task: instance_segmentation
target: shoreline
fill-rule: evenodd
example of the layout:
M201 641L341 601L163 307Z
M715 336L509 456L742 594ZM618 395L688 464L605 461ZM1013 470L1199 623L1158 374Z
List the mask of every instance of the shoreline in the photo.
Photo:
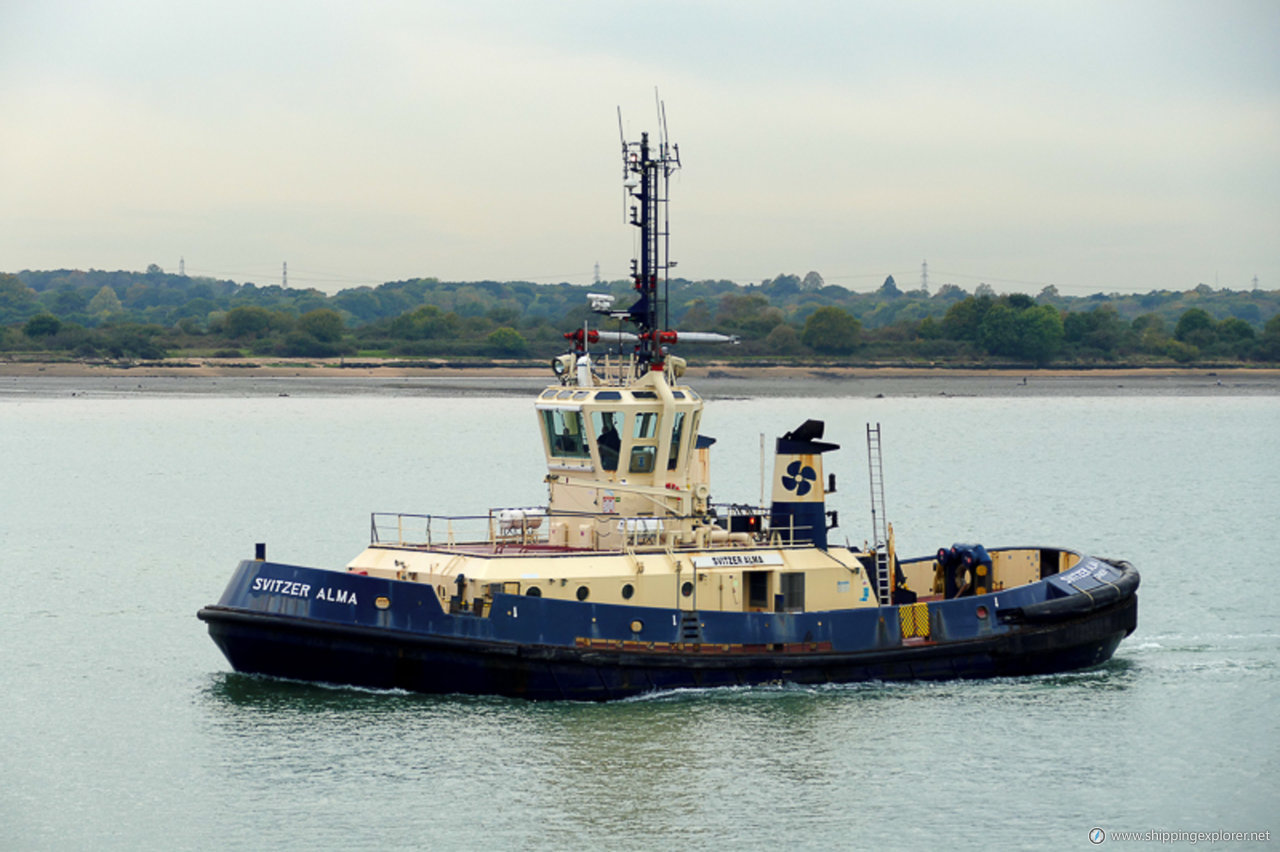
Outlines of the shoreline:
M276 359L236 362L187 360L169 364L153 362L126 367L78 362L0 362L0 401L62 398L171 396L188 397L242 397L427 396L441 398L531 395L556 382L549 367L494 363L473 367L382 364L367 360L342 366L336 359ZM986 397L990 398L1045 397L1163 396L1167 397L1280 396L1280 368L1124 368L1035 370L905 367L742 366L715 362L688 368L682 380L708 399L743 399L757 397L840 397L863 398Z
M551 379L550 368L497 362L473 367L442 363L430 366L390 359L366 359L346 363L340 359L281 358L250 358L246 359L168 359L164 361L123 364L71 361L0 361L0 378L185 377L340 378L476 378ZM866 378L996 378L1151 379L1249 378L1280 381L1280 367L1192 367L1002 368L870 366L748 366L711 362L687 368L685 379L787 379L842 380Z

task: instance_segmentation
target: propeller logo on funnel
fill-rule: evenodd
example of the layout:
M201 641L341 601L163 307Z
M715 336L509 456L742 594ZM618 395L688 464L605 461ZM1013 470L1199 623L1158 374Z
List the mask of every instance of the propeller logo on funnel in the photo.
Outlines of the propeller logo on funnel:
M813 483L817 478L817 474L813 467L804 464L797 460L792 462L787 466L786 472L781 481L785 489L796 492L796 496L804 496L812 489Z

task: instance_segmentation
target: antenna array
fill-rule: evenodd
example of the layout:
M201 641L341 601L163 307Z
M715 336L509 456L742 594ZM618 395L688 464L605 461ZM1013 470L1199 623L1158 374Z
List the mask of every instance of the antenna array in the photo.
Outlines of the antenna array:
M629 224L639 228L641 233L636 257L631 261L631 275L639 298L628 311L628 318L639 326L638 358L652 369L662 369L665 356L664 338L675 336L665 331L668 321L666 294L670 270L677 264L668 257L670 234L668 208L670 176L681 167L678 145L669 141L664 104L658 99L657 104L659 134L656 153L651 146L648 133L642 133L639 142L627 142L619 106L618 115L622 150L625 200Z

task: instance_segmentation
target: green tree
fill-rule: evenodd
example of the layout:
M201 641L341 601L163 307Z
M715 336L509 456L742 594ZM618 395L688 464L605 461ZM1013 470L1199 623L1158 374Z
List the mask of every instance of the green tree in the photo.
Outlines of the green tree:
M1162 317L1157 314L1151 313L1146 313L1135 318L1131 324L1132 330L1141 336L1150 333L1165 335L1165 323Z
M62 324L58 318L50 314L40 314L28 320L23 327L23 332L28 338L51 337L57 334L61 330Z
M818 352L826 354L844 355L853 352L860 343L861 323L844 309L833 306L826 306L819 309L809 316L805 323L801 339L803 343Z
M926 340L934 340L941 339L944 335L943 327L939 322L932 317L927 317L918 324L916 335L921 339Z
M228 311L223 321L223 333L230 338L256 338L264 336L270 328L272 323L271 312L264 308L256 306L241 306Z
M1280 362L1280 314L1276 314L1266 324L1257 349L1254 356L1261 360Z
M1191 308L1184 312L1180 318L1175 328L1174 336L1176 340L1200 348L1210 345L1216 340L1213 318L1204 310L1200 308Z
M1029 308L1018 315L1019 354L1039 365L1047 364L1056 357L1061 349L1064 337L1063 319L1058 309L1049 304L1045 304Z
M512 328L505 326L497 329L490 333L486 340L488 347L492 350L505 355L518 355L524 353L527 349L527 342L521 334Z
M1105 304L1084 313L1069 313L1063 321L1065 340L1075 345L1088 354L1112 357L1123 351L1132 349L1136 341L1137 332L1121 318L1113 305Z
M718 328L734 331L745 331L761 315L770 308L769 300L765 296L753 294L747 295L731 293L722 297L719 303L715 321ZM768 327L776 325L776 321Z
M710 310L705 299L695 299L686 303L683 315L679 320L681 327L689 330L700 331L709 329L713 322Z
M121 358L161 359L165 357L165 350L154 340L163 330L157 326L129 323L105 328L103 347L112 357Z
M801 290L807 292L816 292L821 290L826 285L821 275L815 271L810 271L803 278L800 285Z
M969 296L964 289L950 283L945 283L929 298L933 301L943 304L953 304L963 300Z
M903 296L902 291L898 288L892 275L888 275L880 288L877 292L880 296L887 298L897 298Z
M1012 357L1018 356L1020 348L1019 331L1017 314L1014 309L1003 303L997 303L992 305L983 317L978 328L977 343L990 354Z
M1018 310L1002 300L991 306L983 318L978 331L978 343L991 354L1033 361L1039 364L1047 363L1058 353L1064 338L1063 320L1058 310L1051 305L1031 306Z
M341 339L344 326L340 315L335 311L325 308L310 311L302 315L298 321L298 326L301 331L309 334L317 340L328 343L336 342Z
M179 319L175 326L181 333L190 336L198 336L203 334L204 330L199 319L189 316Z
M1248 322L1233 316L1220 321L1215 326L1216 343L1213 348L1215 355L1248 359L1255 356L1258 345L1256 332Z
M41 301L48 307L51 312L60 317L64 317L74 314L86 312L90 296L85 291L68 287L53 291L47 291L41 295Z
M798 293L801 289L802 282L800 278L791 274L781 274L774 278L761 282L761 287L769 293L772 297L779 298Z
M1163 354L1166 356L1179 363L1188 363L1197 359L1200 354L1198 348L1194 346L1175 339L1167 339Z
M786 323L782 323L773 328L764 341L767 349L770 353L785 355L793 354L799 351L801 342L800 335L793 326Z
M506 325L511 326L516 324L519 320L521 316L521 312L518 307L508 303L504 302L495 305L487 310L485 314L486 318L499 325Z
M381 308L379 298L372 289L366 286L342 291L330 300L332 305L339 309L343 310L364 321L369 321L379 316Z
M980 327L986 314L996 302L991 296L978 297L968 296L950 306L942 321L943 332L948 339L977 341ZM943 295L941 289L938 295Z
M1131 328L1138 338L1137 346L1139 351L1155 355L1167 354L1168 346L1171 340L1166 331L1164 319L1155 313L1148 313L1135 318L1131 324Z
M301 330L293 330L285 334L282 340L273 344L267 343L271 351L275 354L287 357L333 357L351 350L345 349L339 342L328 342L320 340L311 334ZM260 341L256 347L268 341Z
M492 296L487 289L469 285L465 285L457 288L455 295L455 303L454 312L464 318L483 317L493 304Z
M425 305L410 313L401 315L392 320L387 327L388 334L395 338L405 340L418 340L449 336L457 331L459 319L455 314L443 312L440 308L434 305Z
M15 275L4 273L0 275L0 321L7 321L12 318L22 319L30 312L38 310L37 292L28 287Z
M123 312L124 306L112 287L105 284L89 302L87 309L90 314L99 317L105 317Z
M1237 317L1230 317L1219 322L1215 328L1217 339L1225 341L1242 341L1255 339L1256 335L1254 328L1247 322Z

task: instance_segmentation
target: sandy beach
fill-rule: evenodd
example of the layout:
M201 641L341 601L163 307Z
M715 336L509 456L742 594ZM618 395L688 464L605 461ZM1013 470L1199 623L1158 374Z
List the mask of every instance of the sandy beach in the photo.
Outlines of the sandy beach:
M314 377L495 376L540 378L549 375L549 367L528 366L528 361L514 362L491 361L482 366L470 367L445 362L405 361L401 359L350 359L268 358L212 359L201 358L132 363L0 360L0 377L37 376L79 377L133 375L162 376L227 377L251 375L269 377ZM713 361L688 367L686 378L812 378L837 380L871 376L909 378L936 376L979 377L1020 380L1024 375L1045 378L1079 377L1111 380L1121 378L1190 378L1220 376L1280 379L1280 369L1260 368L1127 368L1053 369L914 367L882 366L745 366Z
M0 361L0 397L148 393L266 395L414 394L441 395L525 394L554 380L548 368L496 362L474 368L455 365L406 365L400 361L271 358L267 359L189 359L126 365L100 363ZM705 395L715 397L774 396L1032 396L1141 394L1156 395L1280 395L1280 369L1140 368L1073 370L966 369L897 367L742 366L714 362L690 367L683 378Z

